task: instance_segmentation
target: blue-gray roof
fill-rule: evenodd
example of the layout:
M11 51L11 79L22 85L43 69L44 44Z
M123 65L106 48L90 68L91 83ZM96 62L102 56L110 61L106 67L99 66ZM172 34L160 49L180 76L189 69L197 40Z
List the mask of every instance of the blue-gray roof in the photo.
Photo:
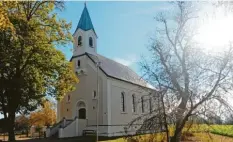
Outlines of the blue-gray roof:
M95 63L98 62L100 62L100 69L109 77L110 77L123 81L138 85L144 87L151 89L156 90L153 86L148 83L142 78L139 76L132 70L128 67L121 64L117 62L105 57L98 54L95 54L86 53L76 56L72 56L70 60L71 62L74 58L86 55Z
M156 89L153 87L148 83L141 77L136 74L136 73L127 66L121 64L117 62L105 57L98 54L93 55L95 54L85 53L95 62L99 61L100 63L100 67L108 76L128 82L144 87L152 89Z
M95 33L94 26L93 25L88 11L86 5L85 6L81 15L81 17L79 21L78 25L75 31L76 32L79 28L85 31L91 30L92 29Z

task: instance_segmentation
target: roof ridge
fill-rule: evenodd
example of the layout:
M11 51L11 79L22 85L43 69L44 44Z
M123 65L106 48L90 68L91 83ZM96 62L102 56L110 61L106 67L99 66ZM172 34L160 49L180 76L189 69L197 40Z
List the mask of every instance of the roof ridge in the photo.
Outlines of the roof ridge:
M132 69L125 65L114 60L110 58L104 56L97 53L96 54L101 56L116 63L128 68L134 72Z
M98 55L104 58L112 61L120 65L125 67L130 70L136 75L137 75L138 79L144 81L146 83L148 82L146 81L133 70L128 66L122 64L114 60L104 56L100 54L96 53ZM96 55L90 53L86 53L94 56L96 56ZM99 57L97 57L97 58L98 58Z
M140 76L133 70L131 68L111 59L99 54L93 54L85 52L84 54L80 55L81 56L86 55L95 63L99 61L101 62L100 67L100 68L104 73L105 74L110 77L116 79L127 82L133 84L143 87L151 89L155 89L149 86L150 84Z
M125 65L114 60L104 56L97 53L96 54L101 56L116 63L121 65L129 69L134 73L141 79L144 81L145 81L142 77L138 75L135 71L128 66Z

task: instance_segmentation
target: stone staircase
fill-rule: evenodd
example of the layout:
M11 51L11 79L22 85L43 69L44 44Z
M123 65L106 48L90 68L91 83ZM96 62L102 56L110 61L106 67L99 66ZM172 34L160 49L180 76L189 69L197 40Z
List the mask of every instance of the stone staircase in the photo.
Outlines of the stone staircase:
M59 128L64 128L71 124L74 120L70 119L65 119L64 117L64 119L60 121L51 127L49 128L47 128L46 133L46 137L57 138L58 138L59 133L58 135Z

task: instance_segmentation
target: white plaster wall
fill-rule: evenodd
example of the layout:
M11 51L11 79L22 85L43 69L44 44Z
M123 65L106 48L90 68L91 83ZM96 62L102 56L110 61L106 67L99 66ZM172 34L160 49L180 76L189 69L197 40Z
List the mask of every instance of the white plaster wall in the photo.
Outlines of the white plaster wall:
M81 100L85 102L87 107L86 106L87 116L87 125L96 125L96 117L97 103L97 99L93 99L92 95L94 90L97 91L97 78L96 67L94 63L85 55L84 56L78 57L73 59L74 64L78 59L81 61L81 68L83 68L86 70L86 74L78 76L79 80L79 82L76 86L76 90L71 93L72 109L73 118L76 116L77 112L77 102ZM104 120L107 116L106 111L106 102L102 102L107 100L105 100L105 99L107 88L107 80L105 75L100 69L99 72L99 98L100 102L99 103L99 125L106 124Z
M63 138L68 137L72 137L76 136L76 121L73 121L73 122L64 128L61 129L63 129L62 132L62 136Z
M82 119L77 119L76 124L77 125L76 128L78 128L77 134L79 135L77 136L82 136L83 132L83 131L86 127L86 125L87 121Z
M149 96L148 96L151 91L150 89L140 87L136 85L131 84L124 81L117 80L112 78L108 78L110 79L111 93L111 127L110 125L111 132L113 136L120 135L125 131L124 127L126 126L134 119L149 112ZM125 92L125 99L126 111L124 112L121 111L121 92ZM136 98L136 111L135 114L132 110L132 94L135 94ZM145 100L144 102L145 104L145 111L146 112L142 113L141 106L141 96L144 96ZM140 126L140 125L134 127L136 129L131 131L136 131ZM141 121L137 123L141 124Z
M74 40L73 49L73 56L79 55L84 53L86 52L94 54L96 54L97 50L97 37L92 29L87 31L83 31L82 29L78 29L76 33L73 36ZM78 37L81 36L82 36L82 46L78 46ZM93 41L93 47L90 47L89 44L89 37L92 37Z

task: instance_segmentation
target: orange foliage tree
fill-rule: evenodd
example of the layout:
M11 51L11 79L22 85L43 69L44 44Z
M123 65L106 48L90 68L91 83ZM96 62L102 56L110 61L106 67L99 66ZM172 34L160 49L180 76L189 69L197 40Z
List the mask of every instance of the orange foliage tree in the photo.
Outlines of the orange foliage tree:
M56 112L54 107L52 103L48 101L45 101L43 104L42 108L35 112L33 112L30 114L29 121L30 125L33 126L31 125L38 127L46 126L50 126L54 124L56 121Z

